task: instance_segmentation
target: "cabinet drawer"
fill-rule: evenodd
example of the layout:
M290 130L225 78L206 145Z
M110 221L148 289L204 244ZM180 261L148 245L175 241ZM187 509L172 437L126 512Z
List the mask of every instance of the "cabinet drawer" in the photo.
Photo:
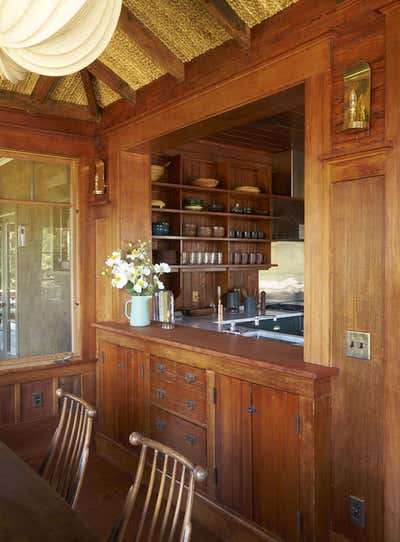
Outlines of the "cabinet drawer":
M156 356L151 356L150 365L151 379L163 380L172 381L172 382L176 380L176 362L163 358Z
M206 386L206 375L205 370L193 367L180 363L176 363L176 370L177 380L180 382L184 382L190 385L199 387L205 390Z
M194 385L183 383L175 383L152 378L151 383L151 402L156 405L165 408L199 423L206 424L206 391Z
M160 442L168 446L181 453L196 464L206 467L206 433L205 429L166 412L156 407L152 406L150 411L151 423L151 438Z

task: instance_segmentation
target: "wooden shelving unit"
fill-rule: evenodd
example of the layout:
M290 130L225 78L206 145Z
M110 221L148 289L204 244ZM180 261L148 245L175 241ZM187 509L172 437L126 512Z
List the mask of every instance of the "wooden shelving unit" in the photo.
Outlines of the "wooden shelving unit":
M153 156L153 164L170 163L163 178L152 183L152 199L164 201L165 205L164 209L152 208L152 222L165 221L171 226L167 236L153 236L152 240L155 259L159 259L164 251L174 251L177 256L177 264L172 266L172 274L166 278L166 286L174 291L177 309L202 307L216 302L217 285L221 286L223 292L236 288L258 291L259 272L271 268L271 253L272 223L280 218L273 216L271 202L275 200L301 199L271 193L271 178L272 170L270 157L266 154L265 162L261 162L237 160L233 155L231 159L218 160L214 157L181 153L175 156ZM181 254L191 252L222 252L222 265L181 265ZM225 237L183 236L184 224L194 224L198 226L222 226L225 230ZM264 264L233 264L233 253L262 253ZM190 184L198 176L219 179L219 186L215 188L204 188ZM184 210L182 202L187 199L199 199L203 201L203 211ZM263 238L230 237L230 231L251 232L263 232ZM236 191L235 187L244 185L261 187L262 193ZM209 211L208 206L213 203L223 204L224 212ZM243 208L251 209L252 213L237 213L231 211L237 203Z

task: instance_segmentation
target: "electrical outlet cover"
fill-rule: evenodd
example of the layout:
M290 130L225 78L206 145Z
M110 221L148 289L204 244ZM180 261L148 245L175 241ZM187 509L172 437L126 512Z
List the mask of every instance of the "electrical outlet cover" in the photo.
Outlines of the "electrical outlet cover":
M353 358L369 360L370 358L370 335L369 333L354 331L346 331L346 355Z
M360 527L365 528L365 501L358 497L351 495L349 497L349 507L350 517L352 522Z

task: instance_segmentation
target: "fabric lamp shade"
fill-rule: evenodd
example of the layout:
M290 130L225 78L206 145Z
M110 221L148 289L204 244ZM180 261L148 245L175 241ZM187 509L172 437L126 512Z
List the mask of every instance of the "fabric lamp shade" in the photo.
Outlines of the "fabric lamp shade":
M100 56L109 43L117 25L123 0L19 0L22 7L15 11L15 0L0 0L0 76L15 83L24 79L28 71L43 75L54 76L62 76L77 72L90 64Z

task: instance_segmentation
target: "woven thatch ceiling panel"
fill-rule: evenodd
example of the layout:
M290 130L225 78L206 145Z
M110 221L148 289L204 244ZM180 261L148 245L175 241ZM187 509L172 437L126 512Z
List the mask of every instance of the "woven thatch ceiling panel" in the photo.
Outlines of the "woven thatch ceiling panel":
M131 40L127 36L124 32L117 28L109 45L99 59L135 89L139 88L145 85L164 74L164 72L146 56L140 48Z
M31 94L39 76L36 74L30 74L24 81L17 84L14 84L6 80L0 78L0 88L3 90L29 95Z
M123 0L127 8L168 48L183 62L187 62L213 48L232 38L206 8L203 0ZM140 88L164 75L165 71L143 51L135 41L118 27L112 39L99 60L134 89ZM251 28L255 25L297 2L299 0L227 0L230 5L240 18ZM67 102L87 106L87 100L80 74L75 74L62 78L57 82L47 98L62 102ZM16 85L0 78L0 90L30 95L38 79L37 74L30 74L25 81ZM94 91L99 105L104 107L117 100L121 97L103 82L96 79L94 83Z
M149 0L125 0L124 2L130 10L178 56L182 61L186 62L219 45L230 38L223 29L204 7L202 0L151 0L151 9L149 9Z
M95 86L95 93L99 104L103 107L105 107L110 104L118 100L121 97L117 94L105 84L97 79L96 78L94 88Z
M280 11L288 7L299 0L227 0L231 6L245 23L250 27L251 27L270 17L271 17Z
M87 103L85 91L82 82L81 78L79 74L76 74L59 79L56 84L54 88L52 93L51 98L57 101L65 102L69 102L81 105L86 105Z

